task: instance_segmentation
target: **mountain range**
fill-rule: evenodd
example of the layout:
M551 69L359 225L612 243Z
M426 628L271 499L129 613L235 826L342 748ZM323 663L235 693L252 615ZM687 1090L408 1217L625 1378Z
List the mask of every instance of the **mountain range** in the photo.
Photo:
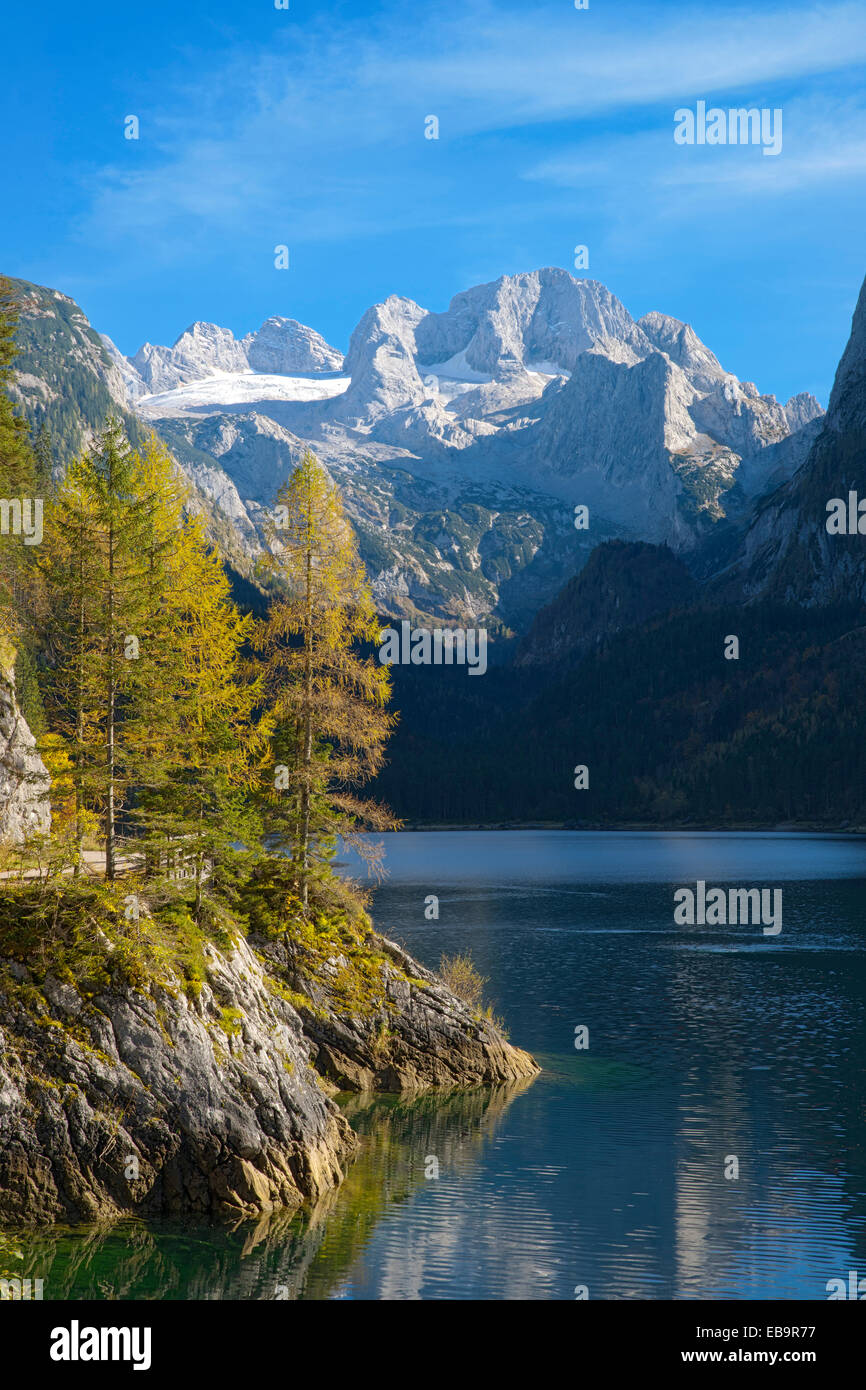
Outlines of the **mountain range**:
M262 546L267 510L305 445L310 444L341 488L382 613L525 632L537 612L608 538L664 544L683 557L700 557L717 537L740 532L764 494L794 477L821 429L822 407L806 392L782 404L726 371L688 325L656 311L636 320L605 286L550 267L462 291L441 314L394 295L365 311L344 354L293 318L275 316L241 339L216 324L194 323L169 348L146 343L129 358L92 328L76 304L58 292L23 283L18 390L28 417L53 426L62 465L112 403L136 431L152 426L164 438L191 482L220 542L239 573L250 577ZM575 507L588 507L588 528L575 528Z
M552 821L567 824L866 824L866 724L859 695L866 675L866 535L833 533L826 524L832 499L866 498L866 285L861 293L826 413L805 393L781 404L728 374L688 326L655 312L636 321L604 287L551 269L508 278L459 294L441 315L394 296L364 314L345 356L293 320L276 317L240 341L212 325L194 324L170 349L147 345L128 360L94 330L74 302L56 291L19 282L22 310L15 390L33 426L49 425L59 469L114 410L135 440L154 427L173 451L237 582L252 578L266 510L304 445L311 444L341 487L383 615L487 621L497 639L485 679L472 681L458 668L393 668L399 722L376 791L402 816L414 823ZM573 787L577 763L591 770L586 791ZM588 530L573 526L577 505L590 508ZM724 657L732 633L740 640L737 659Z
M517 820L575 825L808 826L863 829L866 819L866 534L837 532L827 522L843 502L845 516L866 496L866 290L864 283L828 406L801 467L758 500L750 511L700 548L678 554L666 543L605 541L539 613L506 664L489 672L482 698L473 682L396 668L395 702L402 715L378 789L402 814L415 823L512 823ZM588 786L576 789L576 767L588 768Z

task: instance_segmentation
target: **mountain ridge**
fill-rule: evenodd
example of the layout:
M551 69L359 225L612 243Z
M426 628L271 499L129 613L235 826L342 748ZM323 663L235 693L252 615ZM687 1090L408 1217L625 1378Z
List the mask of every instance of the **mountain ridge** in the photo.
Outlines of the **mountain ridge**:
M654 311L638 322L605 286L553 266L461 290L442 313L433 313L405 297L393 294L361 315L345 358L297 320L274 316L241 340L219 326L199 321L183 331L170 349L145 343L133 358L123 358L108 338L100 340L114 400L122 395L125 411L166 438L217 519L239 572L251 573L264 542L267 509L305 446L311 446L341 488L378 601L386 613L472 624L486 618L524 632L535 613L583 563L595 544L616 538L670 545L680 554L696 553L721 522L748 516L767 484L791 476L808 452L822 407L805 392L783 405L727 372L688 324ZM576 505L590 506L589 530L574 529ZM30 415L38 423L41 402L31 386Z

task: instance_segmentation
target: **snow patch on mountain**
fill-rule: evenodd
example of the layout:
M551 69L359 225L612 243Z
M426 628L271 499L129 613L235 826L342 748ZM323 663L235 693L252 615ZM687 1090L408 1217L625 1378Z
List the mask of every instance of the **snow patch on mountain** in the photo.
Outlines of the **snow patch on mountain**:
M307 377L245 372L219 374L155 394L146 395L137 399L137 407L141 413L152 417L227 409L249 410L252 405L283 401L302 402L326 400L345 392L351 379L345 376Z
M184 331L171 348L145 343L128 362L129 368L144 385L144 391L136 394L162 394L183 385L219 376L252 372L274 375L288 375L341 371L343 355L328 345L321 335L293 319L276 316L267 320L257 332L237 341L231 331L211 323L197 322Z

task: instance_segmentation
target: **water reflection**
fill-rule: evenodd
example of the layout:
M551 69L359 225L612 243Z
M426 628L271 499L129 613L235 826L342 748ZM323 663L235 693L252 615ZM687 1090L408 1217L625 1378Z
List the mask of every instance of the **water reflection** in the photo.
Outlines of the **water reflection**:
M862 838L825 836L589 835L556 832L400 836L387 847L393 877L377 893L374 912L381 928L434 968L443 954L470 949L515 1040L535 1054L545 1070L533 1083L513 1090L418 1098L349 1099L346 1109L364 1141L342 1189L304 1215L235 1228L126 1227L34 1237L19 1273L45 1279L45 1297L274 1298L574 1298L576 1286L587 1286L590 1298L826 1298L828 1280L866 1272L866 847ZM673 924L673 888L700 879L784 887L784 932L772 940L750 927L687 927ZM424 920L424 899L433 884L440 899L439 921ZM573 1048L577 1026L589 1028L589 1051ZM430 1157L438 1160L439 1179L424 1175Z
M323 1299L348 1296L348 1271L365 1248L384 1212L408 1202L421 1186L437 1180L424 1176L433 1156L449 1182L464 1182L502 1121L513 1098L533 1083L531 1079L508 1086L435 1096L343 1097L344 1107L362 1141L360 1153L341 1187L301 1213L273 1213L257 1221L203 1225L133 1221L68 1229L55 1228L14 1238L24 1257L11 1272L20 1277L42 1277L45 1299ZM401 1262L390 1280L396 1290L413 1287L413 1268L425 1261L421 1244Z

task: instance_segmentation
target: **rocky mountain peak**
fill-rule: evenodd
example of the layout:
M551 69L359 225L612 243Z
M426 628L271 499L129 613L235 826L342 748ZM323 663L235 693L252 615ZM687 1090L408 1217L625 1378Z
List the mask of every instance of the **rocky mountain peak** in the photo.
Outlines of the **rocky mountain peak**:
M792 432L802 428L823 415L824 411L816 397L809 392L802 392L790 397L784 408L786 419Z
M264 322L258 332L248 334L242 341L241 345L245 351L248 364L253 371L281 375L340 371L343 365L343 354L331 347L319 333L292 318L272 316Z
M827 411L827 423L834 431L866 430L866 281L864 281L853 316L850 337L838 368Z
M684 370L698 389L710 392L730 377L713 353L703 344L689 324L653 310L637 321L637 325L653 345L673 362Z
M345 361L319 334L294 319L275 314L240 341L219 325L197 320L168 348L145 344L132 363L96 339L93 371L110 376L135 410L164 435L211 511L236 568L245 573L261 547L263 511L308 441L343 491L376 592L388 611L423 612L463 619L494 612L516 626L550 596L588 550L610 536L668 544L676 551L693 551L725 518L742 524L763 492L799 469L820 425L820 406L805 392L783 405L727 372L686 322L654 311L636 323L622 303L601 284L548 266L463 290L441 314L394 293L366 310L353 334ZM34 335L28 392L34 416L55 383L42 377L42 332ZM75 308L44 299L38 310L69 321L72 336L93 331L72 324ZM585 535L572 525L576 503L591 508L591 527Z
M415 333L419 358L425 364L445 362L460 354L469 368L496 376L508 364L548 363L551 370L571 371L579 355L598 343L616 342L641 347L633 320L623 305L598 281L577 279L565 270L550 267L501 278L456 294L445 313L427 315Z
M182 332L170 348L145 342L128 364L143 384L144 392L132 389L134 395L164 392L220 374L233 374L251 371L281 375L335 371L342 367L342 354L330 347L321 335L293 319L275 316L265 321L260 330L238 341L230 330L209 322L197 321Z
M366 311L352 335L345 361L345 371L351 375L351 387L334 403L333 413L344 419L364 417L372 420L405 407L421 405L428 394L415 363L416 350L415 331L427 312L411 300L394 294Z

